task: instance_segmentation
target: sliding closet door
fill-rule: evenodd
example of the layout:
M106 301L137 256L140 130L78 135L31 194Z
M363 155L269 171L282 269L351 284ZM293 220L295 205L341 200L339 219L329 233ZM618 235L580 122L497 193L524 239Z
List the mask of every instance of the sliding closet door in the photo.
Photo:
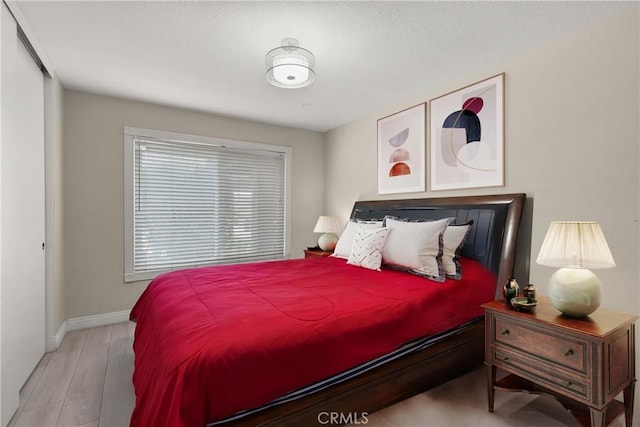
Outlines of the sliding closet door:
M1 290L1 384L1 423L5 426L18 406L18 392L44 353L45 343L45 252L43 247L45 231L44 162L44 76L18 38L16 23L2 3L1 41L2 45L1 76L2 80L1 103L0 176L1 212L0 258Z

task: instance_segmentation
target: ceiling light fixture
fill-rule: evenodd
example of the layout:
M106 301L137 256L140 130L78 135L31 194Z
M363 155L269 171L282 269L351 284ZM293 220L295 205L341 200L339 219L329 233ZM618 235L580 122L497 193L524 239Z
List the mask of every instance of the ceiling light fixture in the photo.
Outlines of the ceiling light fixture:
M291 38L286 38L282 40L282 45L269 51L266 55L265 61L267 69L266 74L267 81L275 86L285 88L299 88L304 87L312 83L315 79L315 73L313 69L315 62L314 55L309 51L300 47L297 39Z

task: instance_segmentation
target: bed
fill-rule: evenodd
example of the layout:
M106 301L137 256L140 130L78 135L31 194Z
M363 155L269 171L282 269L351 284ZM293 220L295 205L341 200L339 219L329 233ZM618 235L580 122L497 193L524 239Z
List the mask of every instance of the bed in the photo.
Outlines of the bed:
M513 274L514 258L524 194L355 202L350 219L368 223L390 218L437 223L471 224L460 257L463 281L448 279L439 284L401 270L360 268L337 258L316 258L191 269L161 275L150 284L132 310L131 319L136 321L134 386L137 400L130 425L202 426L207 425L310 425L323 423L321 417L339 413L341 422L353 422L358 414L369 413L465 373L483 361L484 326L480 304L495 298L504 282Z

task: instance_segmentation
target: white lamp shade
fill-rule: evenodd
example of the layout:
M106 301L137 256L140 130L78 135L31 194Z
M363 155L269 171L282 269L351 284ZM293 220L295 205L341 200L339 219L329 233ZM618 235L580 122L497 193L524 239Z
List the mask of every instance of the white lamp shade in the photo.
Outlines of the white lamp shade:
M337 217L333 216L320 216L318 219L314 229L314 233L337 233L341 231L341 225Z
M597 222L579 222L555 221L550 224L536 261L539 264L548 266L595 269L615 267L615 263L601 228Z
M282 41L282 46L271 50L266 54L265 61L267 69L266 76L267 80L274 86L285 88L299 88L304 87L312 83L315 79L314 64L315 66L315 57L311 52L303 48L299 47L297 39L292 38L287 38Z

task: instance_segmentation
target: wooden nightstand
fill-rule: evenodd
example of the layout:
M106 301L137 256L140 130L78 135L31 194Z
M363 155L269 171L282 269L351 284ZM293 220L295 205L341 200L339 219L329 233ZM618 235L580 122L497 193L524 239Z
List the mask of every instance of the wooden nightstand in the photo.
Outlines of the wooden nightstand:
M306 249L304 250L305 256L305 258L316 257L325 257L329 256L334 252L332 251L312 250Z
M533 313L518 312L506 305L504 301L496 301L485 304L485 360L488 378L488 410L493 413L495 387L513 390L524 390L552 395L572 412L581 426L606 426L624 412L627 427L632 424L635 380L635 333L634 322L639 316L621 313L600 308L585 319L573 319L562 315L546 297L539 297L539 302ZM496 382L496 368L509 374ZM623 391L624 404L614 398Z

